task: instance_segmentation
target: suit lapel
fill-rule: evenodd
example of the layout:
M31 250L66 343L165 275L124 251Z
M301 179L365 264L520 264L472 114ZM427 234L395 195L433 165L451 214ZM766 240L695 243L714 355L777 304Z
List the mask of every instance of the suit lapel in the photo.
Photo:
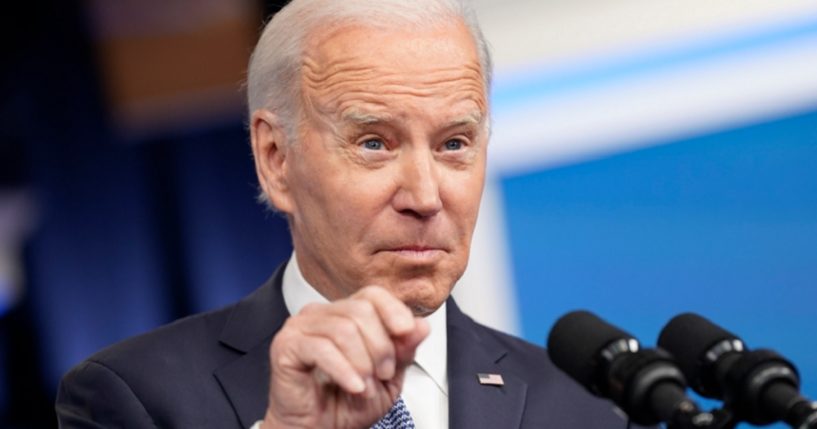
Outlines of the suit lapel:
M448 341L449 411L449 428L454 429L489 428L516 428L520 426L525 404L527 385L523 380L512 373L502 364L509 352L491 337L484 334L488 332L462 313L453 301L448 299ZM477 373L499 374L503 377L504 386L480 385Z
M502 365L509 352L491 337L485 334L485 330L461 312L452 299L448 300L447 310L449 405L449 429L495 428L515 428L520 426L528 385ZM281 285L285 263L264 285L235 306L218 341L239 353L239 357L216 370L214 374L236 412L243 428L249 427L264 416L266 410L269 379L268 349L272 338L289 316L281 290ZM479 373L500 374L505 382L503 386L481 385L477 377Z
M243 428L247 428L264 417L267 403L269 380L269 358L268 350L272 338L289 316L281 290L281 284L285 265L284 263L264 285L236 305L223 329L219 340L223 345L236 351L241 354L238 358L217 369L214 374L236 412Z
M255 349L214 372L215 375L236 412L243 428L249 428L257 421L263 419L266 410L269 381L269 366L267 348L265 343Z

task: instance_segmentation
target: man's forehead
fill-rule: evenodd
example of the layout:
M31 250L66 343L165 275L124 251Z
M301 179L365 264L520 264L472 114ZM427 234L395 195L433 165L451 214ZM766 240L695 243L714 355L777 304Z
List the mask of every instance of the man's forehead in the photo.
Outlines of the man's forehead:
M314 69L322 69L329 72L358 63L362 60L368 61L370 67L379 67L398 66L410 68L419 63L415 60L437 54L445 53L444 61L440 64L444 69L445 64L471 67L482 76L477 48L470 31L462 21L458 20L447 26L409 27L388 28L354 22L343 24L336 24L313 30L307 40L304 52L304 62ZM429 44L428 40L433 40L433 44Z
M369 124L393 122L402 118L393 116L430 109L436 103L445 107L446 117L435 118L435 123L450 126L482 123L487 113L487 95L485 91L485 80L474 41L465 25L442 28L427 28L410 31L403 29L388 30L357 25L326 30L313 40L303 59L302 80L305 95L313 107L353 124Z

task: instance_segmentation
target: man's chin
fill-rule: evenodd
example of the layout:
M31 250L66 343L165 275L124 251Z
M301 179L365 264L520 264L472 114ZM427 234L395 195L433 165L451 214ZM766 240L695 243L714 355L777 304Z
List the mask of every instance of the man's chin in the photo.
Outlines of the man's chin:
M391 288L394 294L411 309L415 316L422 317L428 316L438 309L447 299L451 290L450 286L435 282L429 279L419 278L418 279L404 280L394 283Z

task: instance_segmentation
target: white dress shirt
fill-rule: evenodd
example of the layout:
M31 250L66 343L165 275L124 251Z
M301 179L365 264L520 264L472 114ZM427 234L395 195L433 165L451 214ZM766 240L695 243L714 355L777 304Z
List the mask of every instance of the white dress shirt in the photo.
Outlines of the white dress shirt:
M413 364L407 368L403 389L401 394L418 429L439 429L448 427L448 397L446 304L444 303L437 311L426 317L431 329L428 337L418 346ZM306 305L313 302L324 303L329 301L324 297L305 280L298 265L294 251L284 271L282 284L284 301L290 314L296 314ZM251 428L256 429L260 428L260 421Z

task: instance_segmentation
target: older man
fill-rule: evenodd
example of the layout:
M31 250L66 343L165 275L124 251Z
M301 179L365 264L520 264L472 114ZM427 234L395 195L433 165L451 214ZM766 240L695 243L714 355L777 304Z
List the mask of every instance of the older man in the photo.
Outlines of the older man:
M466 267L483 186L489 130L488 92L491 68L486 46L470 9L460 0L295 0L269 22L253 55L248 76L251 142L264 199L289 219L295 252L266 285L236 305L181 321L100 352L67 374L60 387L57 409L61 427L366 428L370 427L473 428L625 428L626 422L605 402L593 398L554 369L543 349L474 323L448 297Z

